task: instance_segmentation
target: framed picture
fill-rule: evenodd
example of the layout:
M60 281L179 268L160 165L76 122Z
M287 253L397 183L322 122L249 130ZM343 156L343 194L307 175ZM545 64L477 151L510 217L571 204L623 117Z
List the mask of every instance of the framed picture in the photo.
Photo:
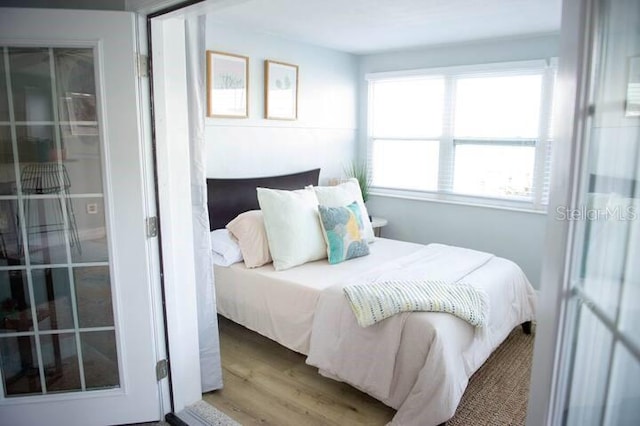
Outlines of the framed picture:
M244 118L248 117L249 73L248 69L249 57L216 51L207 51L207 116L223 118Z
M281 62L266 60L265 63L265 119L292 120L297 120L298 100L298 66Z
M71 92L66 92L65 97L70 125L71 134L75 136L93 136L98 135L98 128L96 106L96 99L94 94Z
M626 105L625 117L640 117L640 57L634 57L629 59L629 73L627 82Z

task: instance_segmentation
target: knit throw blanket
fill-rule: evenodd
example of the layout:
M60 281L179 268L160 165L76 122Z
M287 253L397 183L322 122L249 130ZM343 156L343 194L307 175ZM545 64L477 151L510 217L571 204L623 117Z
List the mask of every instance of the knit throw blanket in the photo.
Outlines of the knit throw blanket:
M488 315L488 297L486 293L467 284L453 284L435 280L391 280L363 285L352 285L344 287L344 293L356 317L358 324L362 327L367 327L401 312L422 311L449 313L467 322L476 327L483 327L486 323Z

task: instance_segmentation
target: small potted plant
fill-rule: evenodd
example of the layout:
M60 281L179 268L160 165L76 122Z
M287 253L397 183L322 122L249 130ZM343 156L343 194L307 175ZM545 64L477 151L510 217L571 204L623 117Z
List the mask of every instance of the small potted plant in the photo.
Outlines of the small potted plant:
M366 203L369 197L370 190L371 186L371 177L369 173L367 162L365 161L357 162L359 161L353 161L344 168L345 175L349 178L354 178L358 181L361 191L364 203Z

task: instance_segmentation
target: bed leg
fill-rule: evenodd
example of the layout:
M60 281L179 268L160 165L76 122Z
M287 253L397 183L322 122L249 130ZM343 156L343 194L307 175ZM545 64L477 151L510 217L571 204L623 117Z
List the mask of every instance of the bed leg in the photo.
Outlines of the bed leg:
M522 323L522 329L524 333L525 334L530 335L532 332L532 323L531 321L527 321L527 322Z

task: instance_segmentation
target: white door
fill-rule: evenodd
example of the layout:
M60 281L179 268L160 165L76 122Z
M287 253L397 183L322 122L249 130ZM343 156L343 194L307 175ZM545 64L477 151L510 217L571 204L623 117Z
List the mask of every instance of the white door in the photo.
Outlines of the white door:
M562 348L563 356L557 368L559 379L554 415L557 424L587 426L619 426L640 424L640 335L638 331L640 290L640 3L634 0L596 0L592 2L593 24L593 43L589 46L592 54L589 108L584 108L583 152L579 189L577 193L578 206L569 217L575 221L572 250L572 263L569 275L569 291L565 292L565 326ZM558 210L566 216L568 210Z
M155 370L156 355L147 243L145 229L145 203L135 54L134 15L123 12L101 12L0 8L0 424L21 425L52 424L116 424L159 420L160 406Z

